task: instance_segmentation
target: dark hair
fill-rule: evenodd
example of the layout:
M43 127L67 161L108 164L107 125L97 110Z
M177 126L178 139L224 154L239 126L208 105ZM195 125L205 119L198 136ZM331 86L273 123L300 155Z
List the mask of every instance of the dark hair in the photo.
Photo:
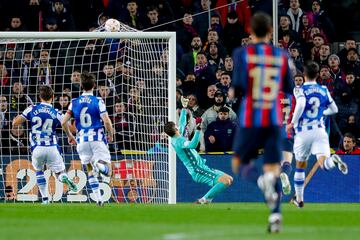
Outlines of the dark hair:
M228 108L224 106L225 107L221 107L219 110L219 112L228 113L229 111L229 109Z
M350 132L348 132L343 135L343 139L346 137L351 138L354 143L356 143L356 137Z
M53 96L54 94L53 90L50 86L46 85L41 85L43 86L40 86L39 90L40 98L45 101L46 101L50 100Z
M272 22L271 17L267 14L263 12L256 12L251 19L250 25L252 30L257 37L265 37L270 31L272 27Z
M95 76L92 74L86 71L84 71L81 75L81 84L82 88L86 91L92 90L94 88L95 84Z
M314 79L316 78L318 74L320 69L319 70L319 66L316 62L312 61L308 61L304 67L304 72L305 76L306 76L310 79Z
M173 137L176 133L175 123L171 121L167 123L166 123L164 127L164 132L171 137Z

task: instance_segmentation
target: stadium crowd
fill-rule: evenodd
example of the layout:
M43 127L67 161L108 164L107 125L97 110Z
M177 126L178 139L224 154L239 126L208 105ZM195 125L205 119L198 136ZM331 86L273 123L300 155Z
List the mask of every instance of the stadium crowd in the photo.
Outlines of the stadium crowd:
M258 11L272 12L272 1L242 0L121 0L24 0L20 1L2 1L0 7L0 30L5 31L91 31L101 26L108 18L114 18L133 28L144 31L177 31L177 107L181 109L180 96L189 98L189 113L190 119L186 133L191 136L196 118L202 118L202 138L200 151L230 151L236 123L236 112L241 100L227 94L231 83L233 65L232 54L233 49L251 44L251 37L248 30L251 15ZM319 74L318 83L327 86L339 108L338 114L328 119L332 147L339 148L339 153L348 154L355 152L357 143L360 138L360 116L359 112L360 92L360 64L358 39L346 37L343 48L337 52L334 43L336 36L336 30L320 0L291 0L279 2L279 11L278 46L286 50L293 60L296 70L294 81L297 86L303 83L303 63L310 59L316 61L321 67ZM56 94L55 105L65 112L71 100L80 95L80 69L65 69L58 50L61 45L43 43L38 45L29 44L0 44L0 82L1 86L0 99L3 154L27 154L26 132L24 129L12 130L11 121L14 115L24 110L27 106L36 102L37 86L44 84L54 84ZM113 151L130 148L131 138L135 138L134 124L142 124L138 117L146 108L142 106L143 82L138 82L132 88L126 89L117 83L117 78L131 76L132 67L130 62L120 58L107 62L96 58L102 55L97 53L111 51L110 47L106 48L99 47L103 42L95 42L80 43L82 51L76 52L75 63L87 65L85 69L97 74L98 80L97 95L104 99L108 107L108 111L114 122L117 133L116 142L121 144L111 147ZM153 70L160 74L167 66L157 66ZM71 76L60 82L57 76L65 74ZM209 6L212 10L209 27L208 12ZM158 141L157 136L150 141ZM354 149L350 152L349 143ZM94 62L102 63L94 66Z

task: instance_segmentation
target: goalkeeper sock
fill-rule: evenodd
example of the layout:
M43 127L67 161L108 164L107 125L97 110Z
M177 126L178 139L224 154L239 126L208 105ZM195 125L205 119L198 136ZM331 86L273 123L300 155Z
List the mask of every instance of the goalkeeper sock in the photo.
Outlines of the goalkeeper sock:
M305 174L305 170L303 169L298 169L298 167L295 171L294 178L294 184L296 196L296 200L299 202L304 201L303 194L304 196L304 190Z
M335 164L332 158L331 157L331 156L327 158L324 162L324 170L328 171L335 167Z
M95 200L98 202L99 201L101 201L101 195L99 187L99 183L97 178L91 175L91 176L88 177L88 180L90 187L92 190L95 196Z
M281 172L283 172L287 175L290 176L290 175L292 171L292 167L290 163L288 162L283 162L283 163L281 167Z
M97 162L96 165L96 166L100 172L101 173L107 176L108 176L110 168L109 170L109 166L108 168L107 164L105 164Z
M37 171L36 174L37 184L42 197L43 198L47 198L46 189L46 181L44 176L44 172L42 171Z
M246 180L254 183L257 184L257 179L259 178L260 174L257 168L252 164L244 164L246 165L242 165L239 170L239 173L242 178Z
M280 207L281 203L282 186L281 181L279 177L276 178L275 186L275 190L279 197L278 197L274 207L271 212L274 213L280 213L281 211Z
M227 187L223 182L219 182L217 183L205 194L203 198L207 200L211 200L218 194L227 188Z

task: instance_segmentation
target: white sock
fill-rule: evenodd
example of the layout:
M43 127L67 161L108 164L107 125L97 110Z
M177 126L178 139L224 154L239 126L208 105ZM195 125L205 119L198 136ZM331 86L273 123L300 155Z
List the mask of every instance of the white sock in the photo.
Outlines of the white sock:
M101 193L99 187L99 183L97 178L93 176L89 176L88 179L89 184L95 196L95 200L97 201L101 201L102 197L101 199Z
M330 170L335 167L335 164L331 156L327 158L324 162L324 166L325 170Z
M109 167L105 164L98 162L97 161L96 166L102 174L106 175L107 177L109 174Z
M294 185L296 196L296 200L299 202L304 201L304 187L305 177L305 173L304 169L298 169L298 167L295 171L294 178Z
M43 198L47 198L46 187L46 182L43 171L37 171L36 174L37 183L40 193L42 197Z

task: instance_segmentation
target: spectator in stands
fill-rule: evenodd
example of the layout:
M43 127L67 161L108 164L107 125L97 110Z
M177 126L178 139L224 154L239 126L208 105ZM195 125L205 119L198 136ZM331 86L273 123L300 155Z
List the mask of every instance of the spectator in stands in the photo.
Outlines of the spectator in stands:
M218 112L218 115L217 119L209 124L204 134L205 142L205 147L207 152L218 152L231 151L233 139L235 131L236 125L234 121L230 120L229 115L229 108L225 107L221 107Z
M298 41L298 37L297 33L293 30L291 28L291 20L289 16L287 15L283 15L279 17L281 18L280 19L278 33L278 39L283 39L284 34L286 33L290 34L291 38L295 41Z
M129 93L129 98L127 103L129 111L135 114L139 114L143 113L143 105L141 101L141 97L138 89L136 88L130 88Z
M196 31L199 35L201 39L201 40L205 42L207 37L208 31L210 29L208 17L208 11L210 7L211 3L211 0L201 0L201 6L200 10L195 13L197 13L195 17L194 15L194 21L193 25Z
M168 31L172 30L171 25L169 24L164 24L162 16L160 16L160 13L158 8L154 6L150 6L149 8L148 6L147 12L146 14L147 18L144 22L144 29L148 31Z
M40 22L43 12L42 13L43 7L40 3L42 1L38 0L30 0L25 8L26 18L25 17L26 26L28 31L40 31L42 25Z
M55 105L55 108L59 109L64 114L66 113L71 102L71 99L69 95L67 94L63 94L57 97L58 101Z
M203 51L208 52L210 47L211 42L212 43L216 43L217 44L218 52L219 57L221 58L225 57L226 51L226 50L222 44L219 38L219 36L217 32L215 30L209 29L207 37L207 41L204 45L203 47Z
M295 44L292 44L289 48L290 55L292 59L297 70L298 71L302 72L303 70L303 59L301 55L300 49L301 49L299 45Z
M356 79L360 79L360 64L359 55L356 49L355 48L351 48L348 50L346 62L343 68L345 73L349 73L351 72L355 74Z
M341 147L336 152L336 154L342 154L355 155L359 155L360 153L360 148L358 148L356 143L356 139L354 135L350 133L345 133L343 138Z
M70 91L71 89L72 98L76 98L80 96L81 90L80 82L81 80L81 74L79 70L75 69L71 74L70 80L71 82Z
M185 78L183 83L182 84L182 89L185 96L189 95L190 94L195 94L196 90L196 81L195 83L196 78L194 74L195 73L189 73Z
M216 2L216 6L217 10L220 15L221 23L225 26L227 18L227 14L232 11L235 11L237 14L238 20L241 26L243 26L242 31L249 33L250 27L250 21L251 13L250 8L248 4L248 1L226 0L217 0Z
M190 94L189 96L188 94L186 98L189 99L188 107L192 113L193 117L196 118L201 117L205 110L199 107L197 98L195 94Z
M221 90L226 96L228 92L231 84L231 75L227 72L225 72L221 74L221 76L220 80L216 85L218 90Z
M356 40L354 38L350 37L346 39L344 46L337 54L339 56L341 64L344 66L347 60L347 56L348 52L349 49L354 48L356 49Z
M215 73L216 69L218 69L219 66L223 66L224 62L223 58L219 55L219 51L218 44L214 42L209 44L209 48L207 53L208 63L209 65L213 70Z
M328 64L330 68L330 72L331 76L335 83L335 84L340 83L344 83L345 81L345 75L343 71L339 66L340 66L340 61L339 57L335 54L333 54L329 56L328 60Z
M314 0L312 4L312 10L311 14L312 16L314 25L320 27L325 32L327 39L331 42L332 42L335 36L335 32L333 24L326 14L324 10L321 9L321 1L319 0Z
M204 109L208 106L208 102L205 96L206 96L207 92L206 93L207 89L208 86L216 84L215 70L209 67L207 60L206 54L203 52L199 52L196 57L196 64L194 68L194 73L196 77L195 84L196 82L196 94L199 101L199 105Z
M117 148L118 150L125 149L131 149L132 141L131 141L134 136L135 132L135 127L136 119L133 113L129 112L128 113L127 107L125 102L116 102L114 108L115 106L115 112L113 117L112 118L112 122L114 123L116 132L115 139L116 145L117 143Z
M9 78L7 69L5 65L0 62L0 85L2 90L1 93L4 94L8 94L10 90L10 78Z
M212 14L210 20L210 29L215 31L217 32L220 39L222 39L223 33L223 27L220 20L220 16L219 15L215 13L216 14Z
M45 29L45 31L53 32L55 31L59 31L58 24L56 18L55 18L51 16L44 19Z
M204 133L210 123L215 121L218 115L219 110L222 106L229 109L229 117L232 121L236 120L236 113L230 108L225 104L226 98L225 94L220 90L215 91L215 100L214 105L207 109L202 116L202 119L201 128Z
M115 71L114 64L110 63L105 63L103 66L103 70L99 77L100 79L100 83L103 85L109 86L110 90L114 92L115 92L115 81L116 83L115 76Z
M320 70L319 78L318 79L318 83L321 85L327 86L328 89L332 97L334 97L334 92L335 84L334 80L331 76L330 71L330 67L327 65L321 65Z
M176 27L177 39L177 43L180 44L184 52L189 52L191 49L191 42L194 37L198 36L198 34L193 26L193 19L192 14L188 11L184 13L184 16L182 20Z
M30 83L30 77L35 74L34 71L33 72L36 63L35 63L32 51L26 50L23 55L21 63L21 68L18 70L20 71L19 76L22 83L26 92L27 92L29 83Z
M360 129L356 120L356 114L350 114L347 119L347 122L346 126L341 129L341 132L344 133L350 133L354 135L356 139L359 139L360 137Z
M231 54L233 50L241 45L241 41L244 37L245 35L244 26L241 26L240 22L238 21L238 17L236 13L237 12L232 11L227 14L226 23L223 32L223 40L224 46L229 54Z
M313 43L314 45L312 49L311 50L311 60L318 61L319 61L320 57L320 52L319 54L320 48L325 42L323 35L319 34L315 34L313 37Z
M9 129L10 124L12 119L11 120L10 112L8 110L9 105L8 102L7 97L4 95L0 95L0 112L2 116L2 121L0 127L0 129Z
M232 55L226 55L224 61L224 70L228 72L230 73L228 74L232 74L234 64L233 66L233 60L231 56Z
M165 0L147 0L145 1L141 1L141 5L142 3L144 6L144 8L155 7L158 9L159 14L161 22L169 22L173 20L175 15L173 6L174 2L173 1ZM178 11L179 9L174 8Z
M279 43L281 43L283 47L287 52L289 48L289 47L295 44L294 43L294 42L289 31L284 31L283 34L282 39L279 40Z
M65 2L65 0L56 0L54 1L53 2L53 6L51 10L50 16L55 17L59 32L60 31L75 31L75 25L73 17L68 8L64 6Z
M301 43L305 43L307 39L307 37L310 33L312 25L312 19L308 13L306 13L301 16L301 23L299 31L299 36Z
M290 7L287 12L287 15L290 17L292 29L293 30L298 33L300 32L300 29L301 17L303 14L303 12L300 6L299 0L290 0Z
M294 84L296 87L300 87L304 84L305 80L304 75L301 73L296 73L298 74L294 75Z
M110 87L104 84L105 85L99 85L98 88L99 95L103 100L105 103L109 116L112 116L113 114L114 97L111 94L111 92Z
M30 97L26 94L24 94L24 90L23 86L21 82L14 82L13 85L10 100L10 111L14 111L16 113L20 113L24 111L29 105L33 105L33 103Z
M139 8L138 0L128 0L127 3L127 11L126 15L120 17L122 17L121 21L125 23L127 25L131 27L136 29L141 30L144 28L145 20L142 13Z
M11 31L26 31L26 29L23 23L22 19L23 18L17 15L13 15L10 20L9 28L6 30Z
M28 139L24 125L20 125L16 128L11 128L10 133L10 151L12 155L26 155L29 153L28 144Z
M197 54L202 50L202 42L200 36L195 36L192 38L191 45L192 50L191 50L183 55L179 64L179 68L183 73L185 76L190 73L193 72L194 72L194 68Z
M331 53L330 48L330 44L326 43L325 43L320 46L319 54L319 58L315 58L314 60L320 65L318 66L327 65L328 65L328 59Z

